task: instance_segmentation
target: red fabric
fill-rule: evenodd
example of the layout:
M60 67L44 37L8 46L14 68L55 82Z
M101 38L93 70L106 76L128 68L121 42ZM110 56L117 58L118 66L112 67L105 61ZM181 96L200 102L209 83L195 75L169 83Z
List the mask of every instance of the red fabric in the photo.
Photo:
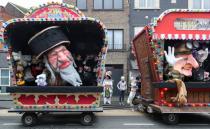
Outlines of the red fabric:
M25 96L27 95L21 95L18 99L18 101L22 103L24 105L40 105L51 104L55 104L56 102L55 103L56 96L57 96L59 104L91 104L96 101L96 98L94 96L90 95L84 96L86 95L79 95L79 98L78 103L75 99L75 96L73 95L68 96L66 95L46 95L48 96L40 95L38 96L38 100L36 104L35 100L35 96L33 95Z
M41 96L40 94L39 99L37 103L38 105L47 104L55 104L55 100L56 96L54 95L47 95L46 97L42 95Z
M66 98L68 98L67 101L68 99L67 104L76 104L75 96L73 95L71 95Z
M96 98L94 96L90 95L87 96L81 95L78 97L80 98L78 102L78 104L92 104L95 100L96 102Z
M27 95L21 95L18 99L18 101L24 105L32 105L36 104L35 101L35 96L33 95L25 96Z

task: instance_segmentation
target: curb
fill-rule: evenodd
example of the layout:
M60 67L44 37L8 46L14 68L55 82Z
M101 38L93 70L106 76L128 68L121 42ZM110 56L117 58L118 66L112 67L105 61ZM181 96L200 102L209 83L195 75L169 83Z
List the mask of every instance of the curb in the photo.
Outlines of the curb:
M0 93L0 101L12 101L12 96L11 98L10 93Z
M0 93L0 97L1 95L6 96L11 94L9 93Z

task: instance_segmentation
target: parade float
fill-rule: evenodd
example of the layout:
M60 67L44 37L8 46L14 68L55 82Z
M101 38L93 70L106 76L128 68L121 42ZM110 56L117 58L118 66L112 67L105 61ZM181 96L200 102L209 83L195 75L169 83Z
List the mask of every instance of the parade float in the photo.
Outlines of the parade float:
M8 48L8 54L7 58L9 63L11 80L10 85L7 90L11 95L15 106L8 111L22 113L22 123L26 126L34 126L38 121L40 114L48 114L52 112L81 112L81 116L80 120L82 125L91 125L94 123L95 117L93 112L102 112L103 110L100 104L101 93L103 92L102 83L105 71L105 61L107 49L106 28L102 22L94 18L84 16L84 15L77 7L63 3L51 3L41 5L36 8L31 8L24 18L18 18L12 19L4 23L1 29L3 42ZM49 78L47 74L43 74L47 66L40 55L46 53L48 49L44 50L45 44L49 44L55 40L61 41L60 37L68 41L64 41L66 49L64 50L60 50L58 53L66 51L70 56L70 60L72 64L76 64L78 66L73 68L75 74L80 76L80 83L73 84L66 83L66 85L52 85L46 80ZM60 78L55 78L55 81L63 80ZM53 46L46 46L50 48L55 47ZM61 31L65 34L57 33ZM70 78L74 78L73 74ZM70 80L70 82L74 82L74 80ZM68 63L62 66L65 67ZM62 40L59 44L64 42ZM53 56L59 56L54 54ZM37 56L40 52L41 54Z
M153 113L161 113L164 121L170 124L176 124L179 120L179 114L184 113L210 113L210 84L209 80L210 64L209 62L210 58L209 54L210 40L210 10L200 10L178 9L170 9L162 13L158 18L154 18L153 22L147 26L136 36L134 38L132 42L133 48L133 52L137 60L138 67L141 74L141 91L140 108L146 112Z

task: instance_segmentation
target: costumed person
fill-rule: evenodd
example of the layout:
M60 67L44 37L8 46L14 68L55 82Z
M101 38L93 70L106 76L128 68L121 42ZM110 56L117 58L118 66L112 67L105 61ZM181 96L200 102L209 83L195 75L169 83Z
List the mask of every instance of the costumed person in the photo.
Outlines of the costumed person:
M139 92L137 92L138 96L140 96L141 88L141 80L140 75L136 77L136 85L138 88Z
M124 105L124 96L125 92L127 89L127 84L125 80L125 77L123 76L121 76L121 80L118 82L117 87L120 92L119 100L119 104L122 105Z
M49 75L47 75L48 80L48 84L51 85L59 86L66 85L70 84L74 86L78 86L82 85L82 82L78 73L75 68L76 66L73 58L70 52L67 48L67 45L71 44L67 37L62 30L62 28L58 26L50 26L52 27L48 27L34 35L28 42L28 44L30 48L34 55L36 55L36 59L43 57L45 65L47 69L48 70L44 72L49 73Z
M46 74L41 74L37 76L35 81L37 84L37 86L46 86L47 85L46 78Z
M136 94L136 92L138 88L136 84L136 81L133 76L132 78L131 76L130 80L131 84L130 85L130 89L131 87L130 91L127 101L127 102L131 107L133 112L135 110L134 107L133 103L132 103L134 98Z
M112 74L111 71L107 71L106 74L106 76L103 82L104 91L103 94L104 100L104 104L111 104L111 100L113 91L113 81L111 77Z

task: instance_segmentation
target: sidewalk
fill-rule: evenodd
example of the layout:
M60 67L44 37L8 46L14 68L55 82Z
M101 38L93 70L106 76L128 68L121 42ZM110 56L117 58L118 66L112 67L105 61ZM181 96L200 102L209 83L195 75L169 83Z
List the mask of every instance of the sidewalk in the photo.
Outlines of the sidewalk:
M0 93L0 101L12 101L12 96L11 98L10 93Z
M123 110L118 109L114 109L112 110L105 110L102 112L96 113L96 116L139 116L144 114L138 111L132 111L129 109L121 109Z

